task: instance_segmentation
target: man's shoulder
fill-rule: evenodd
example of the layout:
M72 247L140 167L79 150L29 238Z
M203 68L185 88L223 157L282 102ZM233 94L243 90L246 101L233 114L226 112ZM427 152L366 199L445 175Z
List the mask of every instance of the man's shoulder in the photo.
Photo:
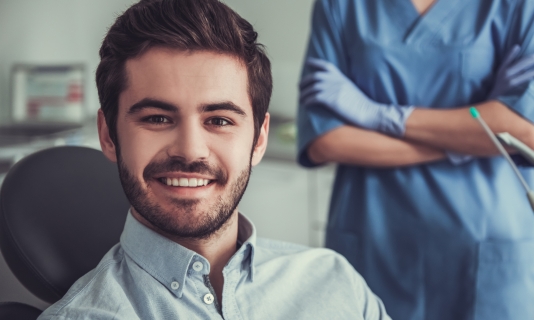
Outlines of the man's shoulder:
M259 250L276 253L283 254L295 254L302 253L322 255L329 256L335 258L343 258L343 256L332 250L327 248L319 247L310 247L305 245L289 242L258 237L256 242L256 246Z
M388 319L381 300L374 295L363 278L343 256L329 249L321 248L313 248L282 242L262 239L258 244L254 256L254 285L263 290L267 286L271 288L279 288L288 295L296 297L303 293L314 292L313 296L307 297L308 303L320 305L322 303L332 301L344 301L343 306L335 312L353 315L366 315L364 319ZM271 296L272 303L277 304L277 296Z
M274 240L258 238L255 258L255 264L269 263L270 261L274 263L289 263L297 265L304 269L310 269L311 272L330 272L336 270L344 274L357 274L351 264L340 254L330 249L324 248L313 248L302 245L286 242Z
M116 316L121 313L119 309L125 309L128 300L123 288L121 279L122 275L122 265L124 261L124 253L120 245L116 245L105 255L96 268L87 273L75 282L64 296L64 297L44 311L38 320L59 319L123 319Z
M262 251L283 254L290 254L308 250L313 249L304 245L288 242L258 237L256 243L256 248Z

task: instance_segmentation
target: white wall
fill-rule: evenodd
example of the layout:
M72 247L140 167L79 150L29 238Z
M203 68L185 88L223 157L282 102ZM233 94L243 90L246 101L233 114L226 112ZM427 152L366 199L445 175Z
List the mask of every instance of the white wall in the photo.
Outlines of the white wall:
M98 50L105 33L117 14L125 9L135 1L129 0L36 0L0 0L0 118L3 123L8 115L10 99L10 68L15 63L37 63L42 64L85 63L87 68L86 100L93 115L98 108L98 100L94 78L94 72L99 62Z
M298 92L297 88L300 72L309 34L311 11L314 0L222 0L253 25L259 34L259 41L265 45L272 63L273 80L274 84L273 95L270 107L270 111L287 117L294 118L296 114Z
M10 69L13 63L41 63L45 64L82 62L87 65L88 77L86 101L92 114L99 108L94 78L94 72L98 64L98 50L106 31L116 16L135 1L125 0L0 0L0 121L5 121L9 104ZM266 45L273 66L274 88L271 111L289 117L294 117L296 112L298 78L308 35L310 14L313 0L225 0L227 4L255 26L259 34L259 41Z

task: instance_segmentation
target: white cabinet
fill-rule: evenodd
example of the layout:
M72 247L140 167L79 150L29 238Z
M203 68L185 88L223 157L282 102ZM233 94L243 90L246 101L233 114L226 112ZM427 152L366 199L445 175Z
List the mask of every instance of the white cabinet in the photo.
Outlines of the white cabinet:
M309 245L315 247L323 247L325 239L325 230L328 218L328 214L331 194L335 176L335 166L332 165L309 170L308 171L308 179L309 189L308 194L309 202L310 236L310 241Z
M333 166L328 166L317 169L305 169L289 161L279 161L264 159L253 171L248 187L239 206L239 210L253 221L257 229L258 236L302 244L317 247L324 246L324 229L326 225L328 209L335 171Z
M310 223L308 213L308 195L307 172L296 164L288 161L280 161L264 159L258 166L254 167L247 189L239 206L239 210L254 222L257 230L258 236L268 238L309 245L310 231Z

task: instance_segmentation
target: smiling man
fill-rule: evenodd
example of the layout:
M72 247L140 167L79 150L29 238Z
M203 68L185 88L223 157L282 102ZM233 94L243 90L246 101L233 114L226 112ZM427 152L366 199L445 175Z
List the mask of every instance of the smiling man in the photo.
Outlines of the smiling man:
M40 319L372 319L389 319L381 302L343 257L327 249L312 249L290 244L256 238L254 224L238 212L237 206L246 188L252 167L259 163L266 149L269 126L268 106L272 88L270 64L251 25L217 0L156 0L137 3L120 16L108 32L100 51L101 61L97 71L97 84L101 105L98 115L99 136L104 154L118 164L121 181L131 207L120 242L110 250L95 269L77 281L62 300L47 309Z

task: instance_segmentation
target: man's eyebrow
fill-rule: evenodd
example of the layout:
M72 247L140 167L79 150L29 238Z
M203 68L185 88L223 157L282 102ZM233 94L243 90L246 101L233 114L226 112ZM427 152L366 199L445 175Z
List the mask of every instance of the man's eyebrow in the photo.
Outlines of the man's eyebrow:
M246 113L241 108L230 101L224 101L226 102L213 103L202 105L200 108L200 112L212 112L216 111L223 110L231 111L241 116L246 116Z
M132 105L129 109L127 113L131 115L139 112L144 109L149 108L153 108L160 109L165 111L174 112L174 113L178 112L178 108L174 105L166 102L155 99L150 98L146 98Z

